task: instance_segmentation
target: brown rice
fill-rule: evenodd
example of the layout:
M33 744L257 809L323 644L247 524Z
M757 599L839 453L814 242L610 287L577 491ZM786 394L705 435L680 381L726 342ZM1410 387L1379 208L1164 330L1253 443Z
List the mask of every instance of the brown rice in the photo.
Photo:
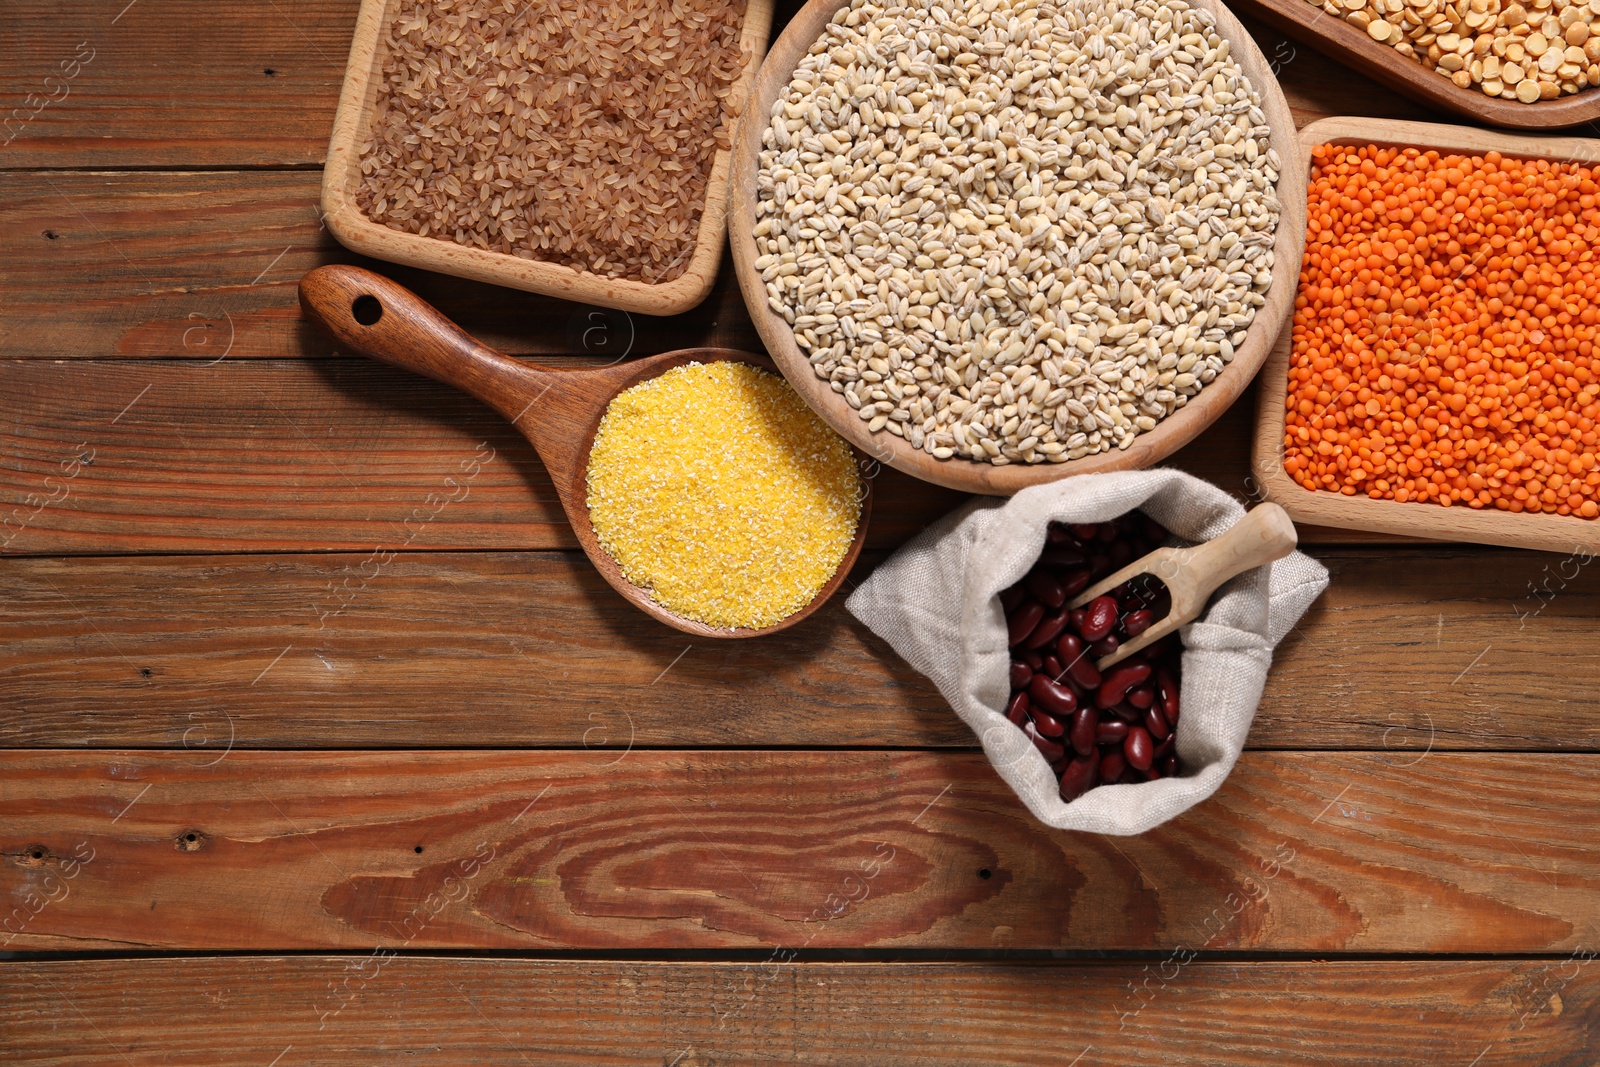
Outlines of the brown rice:
M402 0L386 43L371 139L363 148L357 203L368 217L394 229L613 277L658 283L681 276L693 252L713 157L730 143L729 95L744 63L739 44L744 4L733 0Z

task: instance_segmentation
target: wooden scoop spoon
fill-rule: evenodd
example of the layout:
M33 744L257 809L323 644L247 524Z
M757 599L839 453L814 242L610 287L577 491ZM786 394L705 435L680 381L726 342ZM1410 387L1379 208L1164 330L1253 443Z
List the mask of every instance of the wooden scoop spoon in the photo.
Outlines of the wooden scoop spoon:
M1261 503L1221 536L1188 548L1160 548L1107 577L1071 601L1068 608L1079 608L1140 574L1150 574L1164 582L1171 595L1171 609L1163 618L1096 664L1102 671L1139 651L1198 617L1217 588L1244 571L1280 559L1292 552L1297 544L1297 532L1283 508L1273 503Z
M315 268L303 277L298 288L303 309L345 349L446 382L472 395L506 417L528 439L543 460L577 538L599 572L622 596L651 616L686 633L715 638L744 638L767 634L792 626L811 614L836 591L860 554L871 510L871 479L862 477L863 495L855 536L836 572L806 607L764 628L717 628L673 614L625 577L599 541L588 510L586 473L591 444L608 403L621 391L689 362L740 361L776 373L773 364L764 357L725 349L687 349L596 369L553 370L526 364L483 346L411 291L370 271L344 264Z

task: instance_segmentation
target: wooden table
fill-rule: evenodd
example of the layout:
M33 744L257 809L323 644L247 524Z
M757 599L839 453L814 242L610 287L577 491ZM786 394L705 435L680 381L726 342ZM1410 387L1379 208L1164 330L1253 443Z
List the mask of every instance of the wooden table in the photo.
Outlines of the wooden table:
M1130 840L1047 832L1027 817L931 687L834 603L803 626L761 642L693 643L625 606L579 555L533 452L497 416L434 384L336 353L297 313L295 281L316 264L350 259L319 226L317 182L357 0L9 0L0 10L0 100L54 93L0 151L0 599L0 892L8 960L0 967L0 1056L25 1063L658 1063L1180 1063L1591 1064L1600 1056L1600 757L1599 569L1576 557L1305 532L1334 582L1279 653L1245 757L1217 797L1159 830ZM384 266L485 340L515 353L595 360L693 345L758 345L728 272L699 312L652 321ZM1431 116L1274 33L1254 27L1302 122L1331 113ZM886 472L863 573L959 498ZM1175 462L1247 497L1248 397ZM70 82L44 79L92 51Z

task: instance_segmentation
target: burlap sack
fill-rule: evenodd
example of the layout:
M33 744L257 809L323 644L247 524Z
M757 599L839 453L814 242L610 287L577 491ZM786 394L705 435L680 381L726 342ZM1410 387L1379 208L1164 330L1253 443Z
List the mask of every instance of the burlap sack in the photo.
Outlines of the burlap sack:
M1262 692L1273 650L1329 582L1326 569L1301 552L1239 576L1219 590L1202 619L1183 628L1181 712L1176 744L1184 775L1143 784L1100 786L1069 804L1061 801L1056 776L1031 741L1003 715L1009 697L1007 632L998 593L1024 577L1041 552L1049 521L1100 522L1139 507L1184 541L1197 542L1218 536L1245 514L1240 504L1217 487L1172 469L1080 476L1023 490L1010 499L982 498L939 521L880 566L847 600L847 609L891 645L909 663L930 678L980 740L990 761L1037 818L1053 827L1118 835L1137 834L1161 824L1210 796L1230 772L1241 751Z

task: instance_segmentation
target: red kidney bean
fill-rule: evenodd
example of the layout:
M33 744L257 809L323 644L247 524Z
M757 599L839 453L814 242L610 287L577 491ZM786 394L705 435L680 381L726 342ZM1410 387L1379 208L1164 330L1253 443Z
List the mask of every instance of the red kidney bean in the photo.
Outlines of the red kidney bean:
M1064 571L1082 567L1086 562L1086 557L1080 549L1066 545L1046 547L1041 554L1039 561L1042 565Z
M1100 596L1086 605L1084 623L1077 628L1084 641L1091 643L1098 641L1110 634L1117 621L1117 604L1114 598L1107 596Z
M1156 707L1150 707L1145 711L1144 725L1149 734L1158 742L1165 741L1171 733L1170 728L1161 712Z
M1131 728L1123 744L1123 751L1129 765L1134 768L1142 771L1148 769L1151 765L1154 753L1154 747L1149 733L1140 725Z
M1087 754L1075 756L1063 769L1060 781L1060 794L1063 800L1071 802L1096 785L1099 781L1100 757L1098 752L1092 751Z
M1106 714L1125 722L1132 724L1142 723L1144 713L1123 701L1109 709L1102 709Z
M1026 688L1034 673L1033 669L1025 662L1013 660L1010 665L1009 679L1011 688L1017 690Z
M1082 656L1085 646L1081 639L1069 629L1058 638L1056 648L1057 655L1063 664L1070 665Z
M1038 553L1038 561L1044 565L1059 568L1063 566L1081 566L1086 557L1070 533L1062 533L1062 539L1051 544L1046 544L1043 552Z
M1118 720L1101 720L1097 727L1096 734L1096 741L1100 744L1115 744L1120 745L1126 737L1129 730L1129 724Z
M1078 697L1070 689L1055 682L1044 674L1037 674L1030 682L1028 692L1032 702L1045 711L1063 718L1070 716L1078 709Z
M1090 585L1093 579L1092 573L1087 569L1080 569L1069 572L1063 579L1063 586L1066 597L1070 599L1080 593Z
M1040 710L1034 708L1031 718L1039 732L1044 736L1053 739L1058 739L1066 733L1066 726L1059 719Z
M1130 639L1139 635L1149 628L1155 620L1153 612L1146 608L1140 608L1129 612L1122 619L1123 629Z
M1059 608L1066 599L1064 588L1059 580L1047 571L1036 568L1027 575L1024 581L1028 591L1033 597L1052 609Z
M1054 764L1065 756L1065 748L1061 745L1044 737L1030 720L1022 726L1023 730L1045 758L1047 762Z
M1045 616L1024 642L1026 648L1039 649L1051 644L1066 627L1068 622L1068 615L1066 611L1060 611Z
M1087 692L1092 692L1098 687L1102 680L1100 672L1091 657L1086 653L1082 653L1075 659L1065 663L1068 675L1073 681Z
M1102 708L1109 708L1121 702L1131 688L1144 682L1151 674L1151 664L1135 659L1131 659L1111 668L1106 674L1095 695L1095 703Z
M1098 716L1095 709L1087 703L1079 707L1073 718L1071 729L1068 738L1074 750L1081 754L1087 754L1093 750L1096 743Z
M1094 581L1166 540L1166 531L1141 514L1131 513L1100 524L1049 524L1039 561L1023 580L1000 594L1013 651L1008 673L1013 693L1005 710L1059 775L1061 795L1070 801L1100 783L1135 783L1175 775L1181 770L1174 746L1182 645L1178 635L1168 635L1131 660L1101 673L1095 659L1112 654L1121 644L1147 631L1171 599L1162 583L1140 579L1127 582L1083 608L1069 610L1064 605Z
M1163 703L1167 702L1170 694L1175 696L1178 691L1176 680L1170 670L1165 666L1159 666L1155 672L1155 679L1157 695Z
M1001 591L999 597L1004 613L1009 616L1020 606L1027 594L1022 585L1018 583Z
M1008 619L1008 638L1010 647L1021 644L1028 635L1032 633L1044 616L1045 608L1043 604L1030 600L1021 605Z

